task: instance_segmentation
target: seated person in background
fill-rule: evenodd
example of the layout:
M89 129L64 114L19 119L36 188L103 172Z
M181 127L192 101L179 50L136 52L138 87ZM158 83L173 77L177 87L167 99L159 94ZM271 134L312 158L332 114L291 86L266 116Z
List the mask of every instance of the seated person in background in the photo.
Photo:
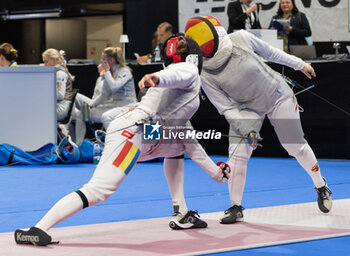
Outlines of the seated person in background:
M76 143L79 144L85 138L86 128L85 122L83 120L83 105L84 103L88 105L90 110L89 113L89 120L96 123L101 123L101 117L104 112L113 108L131 105L137 102L134 81L130 68L126 65L121 48L119 47L106 47L101 54L101 62L98 66L98 70L100 75L96 82L94 93L92 99L82 94L78 93L76 97L75 104L73 111L72 116L76 121L75 131Z
M261 10L261 5L255 4L251 4L254 0L237 0L234 2L229 2L227 9L227 13L229 20L229 26L227 32L231 34L234 30L245 29L262 29L259 20L259 10Z
M154 37L156 34L157 38L158 39L153 38L152 43L152 52L154 55L154 52L158 45L158 49L160 50L165 41L173 35L173 28L171 24L167 22L162 22L162 23L158 25L157 30L154 34ZM148 56L142 56L137 58L138 63L147 63L149 58ZM154 45L154 49L153 50L153 45ZM156 42L155 46L154 44Z
M16 49L14 49L13 45L9 43L4 43L0 45L0 66L3 67L9 67L17 66L17 64L16 60L18 56L18 53Z
M74 77L70 74L67 67L65 63L64 56L65 52L61 50L61 51L51 48L50 48L45 51L42 54L43 61L45 66L51 66L56 67L56 75L57 97L57 121L62 121L67 117L70 107L72 103L73 95L72 93Z
M161 49L162 46L166 41L168 39L173 35L173 28L171 24L167 22L162 22L162 23L158 25L157 30L157 35L158 43Z
M272 17L270 24L268 28L271 29L278 29L278 37L284 40L284 51L289 53L289 45L306 45L305 37L311 36L311 31L310 26L305 14L299 11L295 4L294 0L280 0L279 8L276 15ZM283 26L275 20L279 20L277 19L285 20L289 21L289 26Z

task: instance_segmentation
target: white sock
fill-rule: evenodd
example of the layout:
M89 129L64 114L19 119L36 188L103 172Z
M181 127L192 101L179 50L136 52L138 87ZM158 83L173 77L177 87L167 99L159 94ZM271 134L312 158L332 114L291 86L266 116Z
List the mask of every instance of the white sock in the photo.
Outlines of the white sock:
M172 198L172 202L174 207L174 211L178 211L182 214L186 214L188 210L187 207L185 200L184 193L184 158L173 159L165 158L164 161L164 172L167 180L170 193ZM179 209L176 209L178 205Z
M241 203L243 195L245 185L247 168L247 162L240 160L235 156L232 157L235 159L230 160L228 163L231 169L232 174L228 182L230 198L232 206L235 205L241 205Z
M230 197L231 202L232 206L235 205L241 205L245 184L246 179L247 165L248 160L252 153L252 148L245 143L241 142L237 144L229 144L229 158L227 163L231 169L231 176L228 182Z
M47 231L53 226L72 216L83 208L83 204L82 200L79 195L75 192L72 193L67 195L57 202L47 213L35 226L36 227L41 229L45 231Z
M323 180L319 166L316 158L311 148L308 144L304 144L299 154L295 156L295 157L299 163L305 170L309 175L313 181L314 185L318 188L324 186L325 184L324 180Z

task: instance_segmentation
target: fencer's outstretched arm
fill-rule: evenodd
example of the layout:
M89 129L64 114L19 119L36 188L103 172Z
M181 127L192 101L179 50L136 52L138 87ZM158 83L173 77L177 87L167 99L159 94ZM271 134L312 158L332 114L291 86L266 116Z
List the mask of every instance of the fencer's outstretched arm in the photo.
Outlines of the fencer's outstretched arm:
M190 63L183 62L170 65L165 69L155 73L146 75L141 79L138 85L141 90L146 87L151 87L172 88L185 88L192 89L193 86L197 86L192 82L198 77L198 69L195 64Z
M304 68L300 71L303 73L310 79L313 77L311 76L316 77L316 74L313 68L310 63L305 63Z
M159 83L159 76L153 73L152 74L148 74L144 75L140 81L139 81L138 85L140 89L141 90L142 90L147 87L156 87Z
M229 167L227 168L223 168L223 166L219 166L215 164L212 160L207 154L197 140L194 139L194 140L189 143L184 144L185 148L185 151L191 159L193 161L199 165L209 176L217 182L222 183L227 181L231 175Z
M274 47L262 40L256 37L252 34L246 31L242 30L241 33L244 33L245 38L247 38L250 46L253 50L255 52L260 56L266 60L287 66L299 71L303 73L310 79L316 76L315 72L310 63L306 63L298 57L288 54L281 50Z

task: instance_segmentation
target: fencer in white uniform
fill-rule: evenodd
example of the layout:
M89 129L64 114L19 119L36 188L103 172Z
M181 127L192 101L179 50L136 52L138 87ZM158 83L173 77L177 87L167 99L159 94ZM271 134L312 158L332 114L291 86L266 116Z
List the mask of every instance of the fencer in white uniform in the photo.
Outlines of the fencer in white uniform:
M246 179L247 163L260 138L259 132L266 115L269 119L282 145L291 156L295 157L311 178L313 182L318 195L318 207L323 212L329 212L332 206L331 193L321 173L318 162L311 148L305 139L300 121L299 111L294 93L280 74L269 67L264 61L274 62L293 68L302 72L309 78L316 75L311 65L298 58L273 47L245 30L241 30L227 35L225 31L218 20L211 16L191 18L187 23L185 35L197 41L202 50L204 58L201 77L203 82L202 87L208 97L220 114L224 115L230 125L229 152L229 158L228 163L232 171L232 175L229 181L229 190L232 207L227 210L220 221L224 224L234 223L238 220L242 219L243 215L241 203ZM211 47L202 43L207 41L212 43Z
M133 167L137 160L146 160L158 157L172 158L181 155L186 151L192 159L203 167L213 179L222 182L227 180L229 167L223 165L217 166L205 153L196 140L188 140L184 141L177 139L170 141L161 140L149 143L143 142L142 125L134 125L145 122L151 116L170 126L185 126L199 107L199 99L200 79L197 66L193 63L185 62L188 55L200 55L200 49L194 41L183 37L175 37L167 42L165 48L179 49L179 52L168 53L174 64L170 64L167 69L145 76L139 83L140 88L151 86L139 104L118 116L110 125L107 131L104 150L100 161L90 181L77 191L70 194L58 201L48 213L33 227L28 230L16 230L15 239L18 244L46 245L51 243L51 237L47 232L51 227L73 215L84 208L106 200L116 191ZM183 162L175 158L163 164L170 169L167 175L171 195L179 209L171 224L171 228L204 228L208 225L201 220L196 212L187 210L183 193ZM154 129L161 123L155 122Z

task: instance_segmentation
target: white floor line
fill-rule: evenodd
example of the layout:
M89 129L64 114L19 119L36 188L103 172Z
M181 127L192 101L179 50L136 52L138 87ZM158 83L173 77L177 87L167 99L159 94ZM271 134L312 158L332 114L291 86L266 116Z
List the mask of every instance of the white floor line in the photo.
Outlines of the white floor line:
M312 227L329 228L335 228L350 229L350 199L342 199L340 200L333 200L333 207L329 213L323 213L318 209L317 202L309 203L296 204L268 207L248 209L244 210L244 222L267 224L275 224L288 225ZM207 213L201 214L201 218L219 220L222 216L224 212L214 212L212 213Z

